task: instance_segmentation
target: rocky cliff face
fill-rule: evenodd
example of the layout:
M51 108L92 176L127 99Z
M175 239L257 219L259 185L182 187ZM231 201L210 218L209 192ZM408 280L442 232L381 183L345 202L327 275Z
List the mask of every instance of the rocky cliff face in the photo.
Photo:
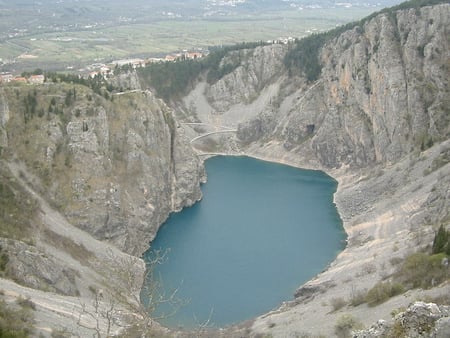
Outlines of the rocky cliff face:
M205 94L208 100L218 113L227 111L232 106L236 104L247 104L255 100L263 88L276 80L283 68L282 59L285 51L282 45L275 45L270 48L258 48L247 50L241 50L230 52L221 62L221 66L229 64L235 64L239 65L235 71L225 76L219 81L212 85L207 87Z
M380 15L361 28L357 28L345 33L325 47L322 53L322 61L325 66L322 76L326 107L332 108L331 115L324 120L335 119L339 122L332 124L340 130L338 135L330 138L327 130L318 130L316 137L312 141L312 145L325 165L334 166L344 163L364 165L375 162L393 163L414 149L427 147L426 142L444 140L449 136L448 105L446 101L448 96L447 77L450 71L448 63L449 47L448 32L449 28L448 15L450 14L448 6L425 7L419 11L413 10L400 11L392 15Z
M376 282L388 280L397 271L391 260L395 255L401 261L415 250L427 250L432 242L434 232L440 224L449 225L450 197L448 187L450 180L449 138L450 134L449 87L450 70L449 55L450 5L442 5L382 13L342 33L323 45L319 53L322 70L316 82L310 83L303 76L291 76L282 64L282 59L291 47L274 45L259 48L253 54L274 56L268 67L250 81L243 75L246 69L257 69L257 61L250 58L214 85L201 84L184 99L190 106L179 113L180 117L188 111L213 130L224 130L227 135L186 127L190 136L206 135L192 143L197 152L251 156L301 167L324 170L339 181L335 198L348 238L348 246L325 271L299 289L294 301L285 303L277 309L256 319L251 333L276 337L333 335L340 316L350 314L367 326L380 318L389 318L393 308L405 306L421 297L433 296L433 291L412 291L373 309L365 305L351 306L354 295L366 293ZM239 93L246 93L247 87L255 91L243 101L236 99ZM336 311L331 306L337 299L343 301L343 309ZM444 283L438 290L448 294L449 284ZM234 134L229 130L230 126L238 129Z
M346 165L363 167L375 163L392 163L414 150L427 148L435 141L439 142L449 137L449 91L447 78L449 74L449 9L448 4L381 15L340 35L322 48L321 53L322 73L313 90L300 84L300 89L294 92L287 112L275 107L268 116L261 116L257 125L253 122L241 126L238 136L247 143L258 141L260 137L257 129L272 129L272 138L281 141L287 149L301 154L310 147L323 166L331 168ZM274 125L273 120L274 115L278 123Z
M16 98L13 91L5 90L1 103L3 107L2 121L6 121L8 102L14 102L15 111L10 110L8 123L3 123L9 145L2 150L9 153L8 158L24 161L36 175L40 189L73 224L102 240L110 241L124 251L138 255L144 251L160 225L167 217L170 212L192 204L201 197L199 183L203 176L202 166L190 148L167 106L148 91L115 96L113 102L97 97L81 88L77 88L77 99L57 114L45 112L23 124L20 98ZM66 94L61 88L51 85L46 88L37 88L32 95L38 96L38 105L47 109L49 98ZM63 105L62 100L57 100L56 106Z
M2 206L0 214L0 285L7 302L27 296L36 305L38 319L53 329L63 328L77 335L89 336L99 328L98 334L105 335L124 326L128 321L145 320L139 297L146 265L138 258L148 247L159 227L171 213L192 204L201 198L200 183L204 178L203 165L194 153L182 129L173 117L170 109L150 92L135 90L117 95L107 100L83 86L63 83L48 84L42 86L0 87L0 199Z

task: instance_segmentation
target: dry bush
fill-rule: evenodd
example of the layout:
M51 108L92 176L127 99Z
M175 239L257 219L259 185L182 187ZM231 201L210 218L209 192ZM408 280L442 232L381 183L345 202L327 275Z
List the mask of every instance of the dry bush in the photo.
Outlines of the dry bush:
M330 301L330 305L332 306L333 310L334 311L332 312L337 311L347 305L347 302L341 297L335 297L337 298L332 298Z
M404 288L400 283L386 282L379 282L371 289L367 293L365 299L369 306L375 306L384 302L390 298L394 296L398 295L404 292Z

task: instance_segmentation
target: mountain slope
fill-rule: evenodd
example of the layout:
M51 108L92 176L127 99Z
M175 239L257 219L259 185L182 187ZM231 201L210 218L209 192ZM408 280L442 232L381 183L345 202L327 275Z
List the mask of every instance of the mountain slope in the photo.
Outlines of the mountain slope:
M192 204L201 197L199 185L204 178L203 166L197 155L208 156L212 153L248 155L301 167L324 170L339 181L335 200L348 236L348 246L325 271L298 289L295 299L239 328L237 335L255 336L268 334L278 337L317 335L332 336L342 316L351 315L366 326L419 298L437 297L450 293L448 281L425 290L413 289L376 307L351 302L381 281L393 281L401 263L414 251L429 249L438 225L448 226L450 221L450 167L449 56L450 4L379 13L320 45L318 51L321 72L314 81L303 71L288 71L285 58L293 47L279 44L231 51L221 60L221 67L233 66L219 80L208 83L200 77L194 89L180 100L166 104L148 91L119 92L107 100L84 86L67 83L50 83L40 86L0 86L0 197L5 207L0 214L1 288L7 301L27 295L37 306L35 313L44 333L65 325L84 336L93 331L85 327L99 323L92 316L96 307L85 308L102 294L101 309L105 311L114 302L115 330L123 326L124 314L136 318L140 317L139 289L144 271L143 262L138 258L170 212ZM105 335L111 317L99 316L101 331ZM91 317L91 322L80 322L80 317ZM232 331L221 331L228 337Z
M339 181L335 200L348 236L348 246L325 271L299 289L294 300L257 319L253 326L253 332L281 337L309 334L331 336L342 314L350 314L367 326L381 318L389 319L391 311L418 298L435 297L449 292L448 282L431 290L412 290L375 308L370 308L365 304L354 306L349 305L356 295L364 294L378 282L392 279L398 268L393 261L401 262L414 251L427 250L432 244L434 232L440 224L450 225L450 167L449 54L450 7L447 3L433 6L385 12L357 24L327 42L318 51L321 71L316 81L311 82L300 72L291 72L283 66L283 59L293 47L276 45L261 47L246 53L239 67L212 85L200 83L197 88L184 98L184 106L178 108L178 117L209 124L211 130L237 129L236 133L214 133L199 139L193 137L210 132L205 128L186 131L193 139L192 144L199 154L220 153L236 155L242 154L301 167L324 170ZM332 304L342 299L343 308L333 312ZM265 67L258 67L261 55L269 56Z

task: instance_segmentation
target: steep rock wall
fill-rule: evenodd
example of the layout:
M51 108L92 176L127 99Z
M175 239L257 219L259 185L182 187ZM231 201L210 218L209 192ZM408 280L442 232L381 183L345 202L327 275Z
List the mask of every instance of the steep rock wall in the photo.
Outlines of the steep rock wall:
M26 163L39 179L35 184L69 220L73 224L93 235L98 239L109 241L124 251L137 255L141 255L155 235L159 226L167 217L170 212L191 205L201 197L199 185L203 175L202 165L193 152L167 106L149 92L138 92L115 96L113 102L105 100L82 87L76 87L76 101L68 105L63 103L64 93L75 89L68 85L50 85L22 91L17 98L12 89L6 89L2 95L3 117L9 103L9 121L3 124L8 139L7 156ZM22 114L23 108L21 95L36 95L40 114L24 123ZM52 97L56 99L55 108L48 108L53 112L45 112Z
M266 103L264 107L235 102L235 93L246 86L246 79L239 76L239 68L216 83L213 88L221 88L219 102L232 102L214 115L197 114L201 122L217 128L230 125L239 111L239 124L236 135L206 136L192 144L198 152L207 155L211 152L235 155L247 155L300 167L324 170L338 180L339 184L334 198L348 236L347 247L326 270L298 289L295 300L283 303L279 308L257 318L252 325L252 334L280 337L325 335L333 336L336 323L343 313L351 314L366 326L381 318L389 318L391 310L406 305L419 297L436 296L441 292L448 293L448 283L428 291L412 290L374 309L364 304L359 306L345 305L342 310L335 311L332 306L334 301L351 302L355 294L367 292L377 282L387 280L396 270L392 257L402 260L416 250L426 250L432 242L436 226L449 223L449 159L450 114L448 100L450 71L449 54L450 5L441 5L381 14L339 35L320 49L322 72L316 83L308 83L303 77L293 77L281 66L279 75L257 85L257 101ZM208 94L211 89L205 84L204 96L214 108L214 98ZM191 111L201 112L206 109L189 99ZM290 46L265 46L267 55L273 47L288 52ZM192 136L206 132L186 126ZM188 97L201 97L199 85ZM284 54L280 53L280 60L271 63L281 65ZM216 146L207 148L214 141Z
M263 135L282 142L286 149L302 154L311 149L314 155L324 167L335 168L345 165L362 167L375 163L392 163L413 150L421 150L449 137L449 98L448 77L450 72L449 55L450 8L447 4L375 16L362 27L358 26L340 35L321 49L322 74L317 82L306 88L302 82L291 87L293 94L284 100L289 100L289 112L273 106L271 114L259 117L258 129L272 128L272 132ZM253 121L239 127L238 137L248 144L261 139ZM273 116L280 122L273 127Z
M270 48L258 47L254 49L233 51L222 60L221 65L232 64L239 64L236 70L226 75L214 84L206 88L205 94L208 100L218 113L225 112L233 105L241 103L247 104L256 99L263 88L275 80L283 69L282 60L284 53L284 48L280 45L275 45Z

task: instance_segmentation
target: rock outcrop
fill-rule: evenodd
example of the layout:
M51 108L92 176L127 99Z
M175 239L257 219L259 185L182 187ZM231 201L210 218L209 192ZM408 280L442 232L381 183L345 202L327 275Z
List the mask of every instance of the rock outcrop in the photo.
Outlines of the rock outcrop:
M376 163L393 163L414 150L427 148L435 142L447 139L450 133L448 120L449 92L447 77L450 71L448 61L450 53L448 35L450 10L447 4L378 15L364 24L343 33L322 48L321 52L322 74L314 85L306 88L299 82L300 89L296 90L289 99L288 109L273 107L270 115L266 112L256 119L240 126L238 136L247 144L266 138L282 141L285 148L302 156L311 149L322 165L329 168L337 168L343 165L362 167ZM229 89L229 98L233 97L234 89Z
M282 58L285 52L283 46L279 45L275 45L270 48L265 48L259 47L254 49L233 51L228 54L221 62L221 66L228 65L239 65L236 70L226 75L216 83L207 87L205 94L208 100L218 113L227 111L232 106L236 104L248 104L257 98L264 87L268 85L281 75L283 67Z
M381 320L366 330L357 331L353 335L354 338L398 337L406 337L417 338L422 337L443 338L448 337L450 330L450 306L439 306L433 303L415 302L409 306L406 310L396 315L392 322Z

